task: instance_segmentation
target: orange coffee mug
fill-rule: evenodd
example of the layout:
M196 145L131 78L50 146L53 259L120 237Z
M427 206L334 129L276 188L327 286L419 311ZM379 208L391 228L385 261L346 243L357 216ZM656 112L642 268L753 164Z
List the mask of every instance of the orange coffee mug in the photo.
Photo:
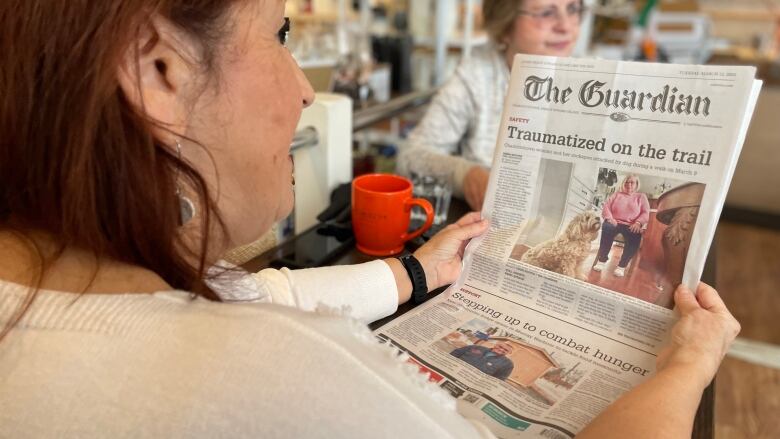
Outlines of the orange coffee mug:
M399 253L403 250L405 242L419 236L431 227L434 217L433 207L427 200L412 197L412 181L399 176L387 174L367 174L354 179L352 185L352 222L358 248L361 252L375 256L387 256ZM408 232L412 207L416 205L425 210L426 216L425 224L413 232Z

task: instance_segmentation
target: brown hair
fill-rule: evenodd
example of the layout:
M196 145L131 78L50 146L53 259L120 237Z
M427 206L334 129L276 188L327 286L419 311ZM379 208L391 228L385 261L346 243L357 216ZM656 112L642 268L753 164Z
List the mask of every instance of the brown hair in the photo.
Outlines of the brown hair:
M73 246L89 250L99 257L105 257L150 269L175 288L198 292L208 298L217 299L203 284L210 223L221 224L201 175L152 135L153 122L132 106L120 90L116 71L142 25L155 12L203 42L203 62L208 69L213 65L215 44L220 37L221 19L235 0L109 0L81 2L54 0L5 0L0 3L0 206L0 228L21 232L41 230L55 237L62 248ZM199 250L186 250L179 236L179 206L175 197L177 176L198 195L203 220Z
M492 40L496 43L502 44L505 36L509 33L512 28L513 24L519 13L522 0L483 0L482 7L482 12L485 29Z

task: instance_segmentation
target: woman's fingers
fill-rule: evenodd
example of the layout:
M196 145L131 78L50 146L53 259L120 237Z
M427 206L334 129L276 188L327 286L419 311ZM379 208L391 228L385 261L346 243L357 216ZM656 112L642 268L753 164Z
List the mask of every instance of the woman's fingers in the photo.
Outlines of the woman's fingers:
M470 212L461 217L455 224L461 226L476 222L481 220L481 212Z
M470 239L479 235L483 233L487 229L489 224L487 220L479 220L473 222L464 224L453 230L452 232L455 237L461 240L465 240Z
M684 316L702 308L691 290L685 286L681 284L676 290L674 295L675 303L680 312Z
M481 220L481 212L470 212L462 217L456 222L445 227L441 232L451 232L455 230L459 230L465 227L468 227L476 225L479 231L477 234L481 233L485 225L488 223L487 220ZM454 235L460 239L469 239L467 238L460 238L465 235L460 234Z
M727 312L727 309L724 303L715 289L708 285L700 281L697 291L697 299L702 308L718 313Z
M702 307L715 314L719 315L726 326L729 338L728 343L730 344L736 336L741 331L741 326L728 309L717 291L710 286L704 283L700 283L698 287L697 299Z
M698 381L702 388L707 385L715 374L722 359L740 328L738 322L731 316L715 290L701 282L697 287L697 296L687 287L680 285L675 292L675 301L682 316L673 328L670 343L659 357L659 369L675 365L688 368L692 380Z
M681 284L675 292L675 302L683 317L699 309L703 309L715 315L719 315L726 318L722 322L728 322L729 332L738 333L740 329L739 324L730 313L716 290L707 284L700 282L697 288L697 294L695 295L686 287Z

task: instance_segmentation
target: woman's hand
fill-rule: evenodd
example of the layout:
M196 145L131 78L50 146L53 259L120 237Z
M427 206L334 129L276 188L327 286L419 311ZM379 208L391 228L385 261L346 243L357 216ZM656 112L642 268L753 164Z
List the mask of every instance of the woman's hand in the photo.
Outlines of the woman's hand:
M659 354L656 373L647 380L623 395L610 405L576 436L581 439L636 438L691 438L696 412L701 400L703 390L712 380L726 351L740 329L739 324L728 311L715 290L700 282L697 296L684 286L679 286L675 293L675 301L682 316L672 329L670 344Z
M698 287L696 296L685 286L679 286L675 293L675 302L682 318L673 327L669 344L660 354L657 361L658 371L675 368L687 371L688 376L699 381L702 389L708 385L714 377L726 352L740 330L740 325L728 310L715 289L701 282Z
M606 221L613 226L617 226L617 221L611 218L610 218L606 220Z
M642 229L642 224L638 222L634 222L629 226L629 230L633 233L640 233Z
M473 212L464 216L455 223L446 227L434 236L413 254L419 260L426 274L426 278L429 291L454 282L460 276L463 253L469 240L485 232L488 227L488 220L481 220L480 212Z
M481 166L477 165L472 167L471 167L464 178L463 185L463 191L466 202L467 202L472 210L477 211L481 211L489 179L489 171Z

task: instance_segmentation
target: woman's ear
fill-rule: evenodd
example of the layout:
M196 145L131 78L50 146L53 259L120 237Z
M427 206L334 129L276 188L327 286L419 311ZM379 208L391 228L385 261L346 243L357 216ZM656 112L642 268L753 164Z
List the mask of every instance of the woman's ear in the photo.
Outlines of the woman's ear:
M192 38L186 35L166 20L158 17L151 20L140 27L137 35L121 58L118 70L118 79L119 85L129 102L141 113L165 127L154 134L167 143L173 143L174 139L170 131L181 133L185 132L188 124L188 112L195 94L193 87L197 82L197 46Z

